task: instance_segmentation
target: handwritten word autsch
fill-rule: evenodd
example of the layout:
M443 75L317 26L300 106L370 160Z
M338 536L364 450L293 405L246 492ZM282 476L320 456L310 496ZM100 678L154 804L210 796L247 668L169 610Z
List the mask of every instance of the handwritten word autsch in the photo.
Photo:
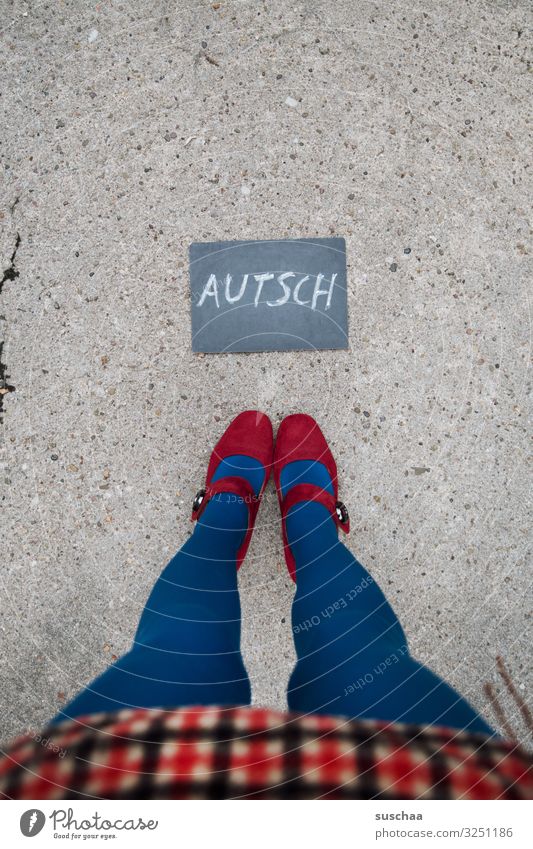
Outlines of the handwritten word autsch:
M235 284L230 273L219 279L214 273L210 275L201 293L196 306L201 307L211 297L219 309L222 298L229 304L238 304L243 298L247 300L251 292L256 308L260 301L270 307L279 307L291 302L316 310L321 296L324 300L319 303L326 310L330 309L337 274L332 274L328 281L323 273L303 276L294 272L289 271L277 275L269 272L257 274L244 274L239 286ZM261 296L266 283L269 300L261 301ZM275 293L279 296L271 298ZM274 286L276 291L271 291Z

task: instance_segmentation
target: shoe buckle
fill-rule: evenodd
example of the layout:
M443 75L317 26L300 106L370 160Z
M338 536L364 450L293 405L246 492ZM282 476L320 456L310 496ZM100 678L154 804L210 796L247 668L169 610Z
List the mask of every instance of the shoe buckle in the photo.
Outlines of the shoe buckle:
M336 501L335 505L335 509L338 520L342 525L346 525L349 521L349 514L347 509L345 505L342 501Z
M192 509L193 514L197 512L200 508L205 497L206 493L206 489L200 489L197 493L195 497L193 502Z

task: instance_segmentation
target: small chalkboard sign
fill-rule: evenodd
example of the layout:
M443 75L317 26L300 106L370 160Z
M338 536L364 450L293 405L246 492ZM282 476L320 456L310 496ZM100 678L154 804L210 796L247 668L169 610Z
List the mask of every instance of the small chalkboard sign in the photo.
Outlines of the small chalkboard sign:
M283 240L194 243L189 248L192 328L192 349L196 352L242 352L331 349L348 348L346 250L344 238L307 238Z

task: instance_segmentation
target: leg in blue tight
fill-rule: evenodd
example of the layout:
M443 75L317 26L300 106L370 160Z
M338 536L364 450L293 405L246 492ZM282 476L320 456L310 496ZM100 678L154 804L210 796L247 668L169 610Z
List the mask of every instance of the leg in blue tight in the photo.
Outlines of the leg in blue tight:
M99 711L115 711L125 707L172 707L188 705L212 705L248 704L250 700L250 684L240 651L240 605L237 585L236 556L247 528L248 512L245 502L234 495L222 493L214 497L206 506L191 537L169 563L155 584L141 617L132 649L95 680L58 714L54 721ZM259 462L248 457L240 456L224 460L217 469L213 480L229 475L240 475L248 479L257 494L263 481L264 470Z
M289 707L293 710L414 723L435 724L487 733L494 733L467 701L429 669L411 657L404 632L395 614L382 592L369 574L338 539L336 526L325 507L315 502L303 502L290 509L287 519L288 539L296 561L297 588L292 611L293 632L298 660L290 680L288 694ZM328 472L322 464L304 460L287 465L282 471L281 484L284 495L295 483L309 482L333 492Z

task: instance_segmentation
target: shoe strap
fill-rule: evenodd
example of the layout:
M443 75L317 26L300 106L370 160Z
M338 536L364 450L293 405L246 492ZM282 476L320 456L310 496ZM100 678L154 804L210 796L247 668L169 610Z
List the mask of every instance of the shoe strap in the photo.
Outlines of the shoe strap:
M194 521L200 517L208 502L218 493L228 493L236 495L243 499L248 508L249 516L256 514L259 504L259 499L249 481L245 478L238 476L226 476L206 486L204 496L201 503L197 509L192 511L191 520Z
M338 501L332 494L316 485L308 483L298 484L291 488L283 499L281 505L282 520L285 522L287 514L292 507L301 502L306 501L313 501L321 504L327 508L335 522L338 528L342 529L345 533L349 533L350 523L346 509L342 503ZM347 518L344 521L340 519L339 514L341 506Z

